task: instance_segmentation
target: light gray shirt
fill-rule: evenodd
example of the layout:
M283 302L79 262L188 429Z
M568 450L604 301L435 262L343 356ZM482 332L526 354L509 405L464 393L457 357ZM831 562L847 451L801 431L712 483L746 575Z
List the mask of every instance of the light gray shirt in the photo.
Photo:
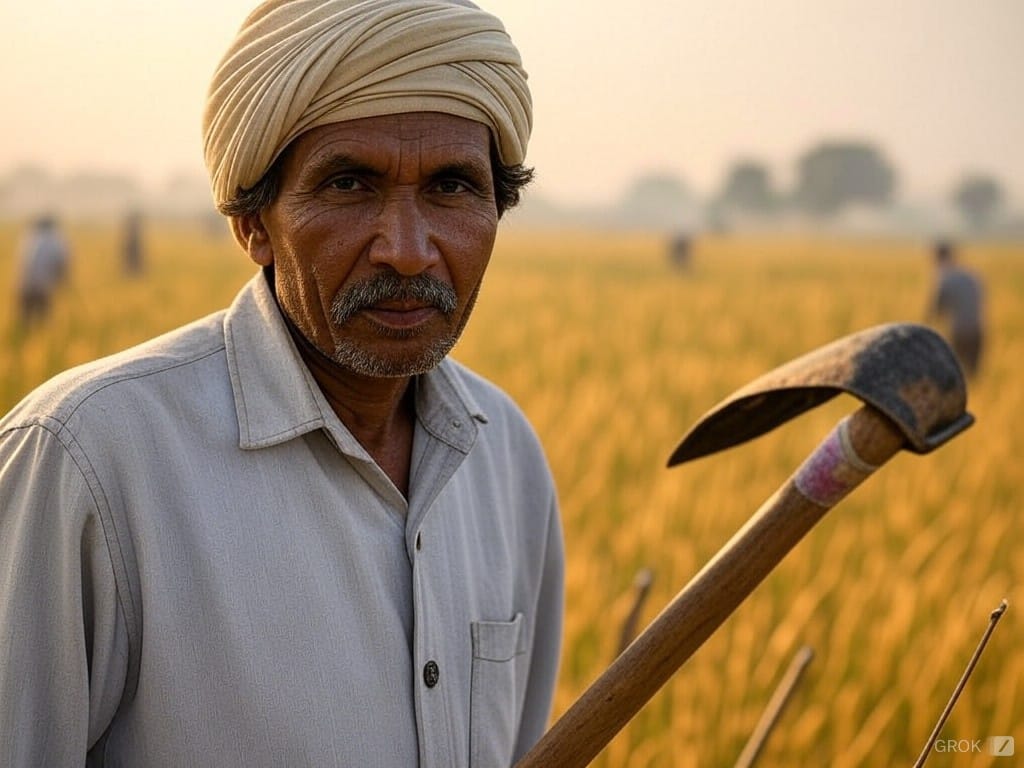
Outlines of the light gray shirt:
M67 372L34 392L0 422L0 755L8 768L92 765L182 768L186 766L327 766L429 768L508 766L541 736L549 714L559 652L563 591L563 553L555 490L534 431L505 394L451 360L416 380L417 416L408 502L337 418L298 356L264 277L258 274L225 310L128 352Z
M37 293L49 294L63 277L68 261L68 247L58 232L52 229L35 229L28 236L21 247L19 289L22 294Z

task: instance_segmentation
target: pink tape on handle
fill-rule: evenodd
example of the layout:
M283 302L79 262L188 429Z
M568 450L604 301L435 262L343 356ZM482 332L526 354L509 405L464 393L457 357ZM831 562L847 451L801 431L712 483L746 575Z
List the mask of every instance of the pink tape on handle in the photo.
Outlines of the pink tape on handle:
M797 488L806 498L823 507L828 508L834 505L870 475L877 467L863 461L856 453L850 440L848 419L844 419L833 430L814 453L797 471L794 482Z

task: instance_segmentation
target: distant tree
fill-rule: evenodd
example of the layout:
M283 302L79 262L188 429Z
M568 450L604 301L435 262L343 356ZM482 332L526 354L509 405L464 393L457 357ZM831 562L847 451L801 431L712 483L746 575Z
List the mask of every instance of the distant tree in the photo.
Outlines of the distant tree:
M625 197L625 205L643 206L655 203L668 202L685 203L689 201L690 195L684 182L675 176L663 174L653 174L640 177L630 187Z
M136 180L129 176L120 174L94 171L81 171L67 177L61 185L62 200L68 208L89 215L120 215L124 211L135 207L141 199L143 193Z
M976 174L965 177L954 188L952 198L954 204L971 227L980 230L987 228L1003 204L1005 192L998 181L987 175Z
M7 173L0 181L0 214L21 217L28 217L37 215L39 211L60 209L59 183L46 171L33 165L23 165Z
M890 204L896 184L896 173L879 149L867 142L825 142L800 157L795 198L798 205L814 215L832 215L853 202L880 207Z
M754 213L768 213L776 207L777 197L773 187L770 171L763 164L749 160L743 160L735 163L729 170L718 201L722 205L740 211Z
M638 178L627 191L616 212L622 223L633 226L674 229L684 225L692 214L694 201L684 182L675 176L662 174L653 174Z

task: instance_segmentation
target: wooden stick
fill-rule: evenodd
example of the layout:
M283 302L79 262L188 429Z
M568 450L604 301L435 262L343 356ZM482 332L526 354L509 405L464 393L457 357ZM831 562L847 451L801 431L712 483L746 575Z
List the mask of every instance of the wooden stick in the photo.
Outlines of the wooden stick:
M650 591L653 581L653 571L646 567L638 571L633 581L634 593L634 599L631 609L623 623L621 630L618 651L617 655L622 653L636 637L637 627L643 606Z
M815 655L812 648L803 645L795 654L785 674L773 693L761 717L739 757L734 768L749 768L753 766L800 680L804 671Z
M902 447L905 438L893 422L870 406L863 406L834 430L777 493L765 503L747 523L563 715L530 751L516 764L516 768L584 768L743 601L828 510Z
M945 707L926 744L914 765L914 768L921 768L927 759L940 732L949 716L980 657L997 623L1008 607L1008 602L1004 598L998 607L992 611L988 625L966 668Z

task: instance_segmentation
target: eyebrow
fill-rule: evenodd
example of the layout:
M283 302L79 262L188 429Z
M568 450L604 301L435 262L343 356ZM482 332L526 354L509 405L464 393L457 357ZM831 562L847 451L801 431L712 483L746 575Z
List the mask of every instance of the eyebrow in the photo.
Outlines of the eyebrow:
M380 179L387 175L386 171L350 154L326 154L313 158L303 171L301 177L304 183L312 185L318 184L328 178L338 174L351 174L370 179ZM493 178L489 164L472 158L465 158L442 163L427 174L429 179L435 181L447 178L457 178L479 187L489 187Z
M482 163L472 160L461 160L443 164L429 174L431 179L453 178L459 178L479 185L490 181L492 177L491 170Z
M327 154L311 161L303 173L303 178L310 181L317 182L339 173L345 173L357 175L369 178L380 178L386 175L384 171L352 156L347 154Z

